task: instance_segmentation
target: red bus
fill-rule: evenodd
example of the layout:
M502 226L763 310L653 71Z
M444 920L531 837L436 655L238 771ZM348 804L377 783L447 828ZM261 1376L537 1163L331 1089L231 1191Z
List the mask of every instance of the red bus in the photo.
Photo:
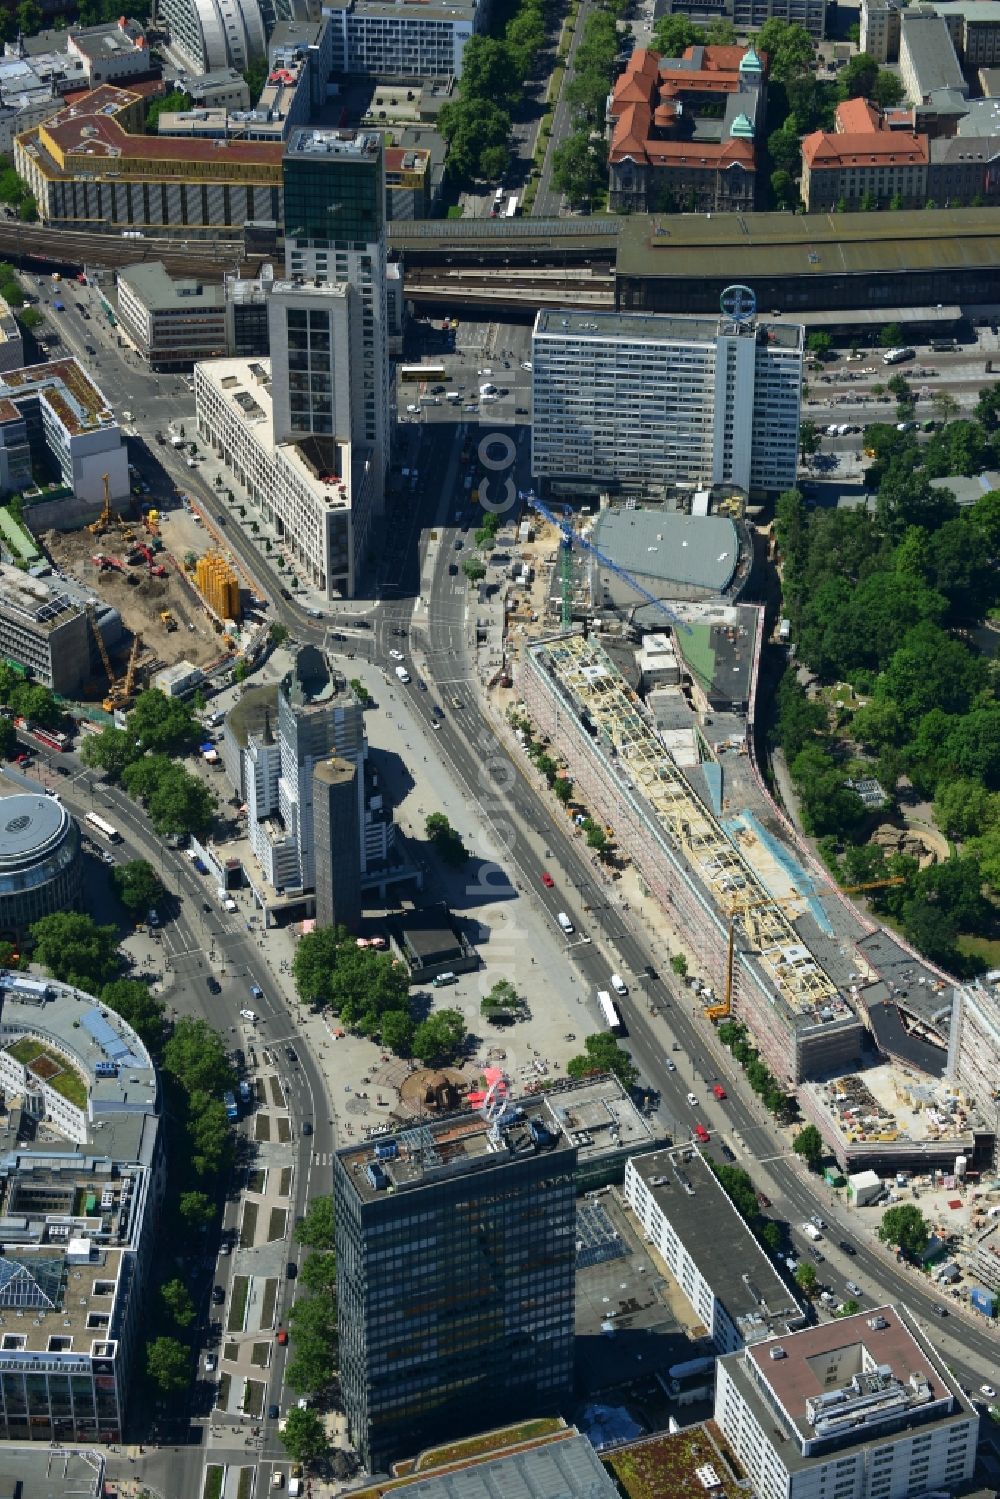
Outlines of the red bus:
M29 731L32 737L42 744L59 751L67 750L71 742L67 735L59 731L52 731L39 727L32 727Z

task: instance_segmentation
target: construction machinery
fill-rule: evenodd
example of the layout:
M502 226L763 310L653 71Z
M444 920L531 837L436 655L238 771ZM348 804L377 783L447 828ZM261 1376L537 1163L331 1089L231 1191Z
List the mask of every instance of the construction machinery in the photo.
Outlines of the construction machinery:
M110 527L113 522L119 519L112 508L111 502L110 481L110 475L106 472L103 476L104 502L102 512L96 521L88 526L87 530L94 535L101 535Z
M102 572L109 570L114 570L120 572L124 572L125 568L123 563L120 558L109 554L99 553L93 555L92 560L95 566Z
M168 633L176 631L178 627L177 623L170 610L165 610L160 612L160 617L161 621Z
M765 897L733 906L729 911L728 926L728 940L724 997L720 1002L706 1006L704 1010L706 1018L713 1022L728 1017L731 1012L736 921L741 921L750 942L757 947L761 947L760 934L752 913L767 908L783 908L800 903L812 897L793 892L785 897ZM905 877L899 876L879 880L869 881L845 887L837 887L837 893L847 895L906 883Z
M519 498L560 532L561 629L565 634L572 626L572 547L580 548L637 593L648 605L656 610L675 629L691 634L691 626L681 619L659 598L648 590L629 573L586 539L576 533L568 521L559 519L532 491L520 491Z
M142 645L142 636L136 635L133 640L124 679L120 680L116 675L99 626L94 605L88 603L86 611L98 648L108 681L109 689L103 701L103 707L106 712L113 712L117 709L127 709L131 704L134 693L138 660Z

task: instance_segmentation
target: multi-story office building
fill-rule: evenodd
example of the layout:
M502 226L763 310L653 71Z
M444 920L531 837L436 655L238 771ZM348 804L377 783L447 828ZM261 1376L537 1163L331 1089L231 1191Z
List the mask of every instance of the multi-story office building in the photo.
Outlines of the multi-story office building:
M198 360L222 357L227 351L227 324L224 286L187 278L171 279L163 263L154 261L121 268L116 277L118 318L142 357L156 370L173 370L189 368Z
M0 376L0 486L9 490L24 487L25 457L33 451L39 459L45 454L58 469L63 481L79 501L103 503L106 474L113 499L127 499L129 492L127 452L120 429L103 393L73 357L7 371Z
M866 101L854 99L836 106L834 132L816 131L803 138L800 194L808 212L831 211L840 203L849 211L863 206L886 207L893 202L904 208L923 207L927 198L928 165L931 157L927 135L889 128L877 108Z
M1000 983L994 974L957 989L951 1018L946 1076L949 1082L957 1084L984 1116L995 1122L994 1162L1000 1162L1000 1091L997 1080L1000 1076Z
M126 1404L146 1328L143 1296L156 1226L155 1206L163 1186L163 1159L158 1136L158 1090L155 1069L142 1041L119 1017L85 993L61 984L6 971L0 974L0 1078L8 1108L0 1134L0 1208L5 1226L0 1261L0 1438L47 1444L121 1442Z
M361 800L359 784L364 778L363 766L332 756L315 765L313 775L313 812L315 856L316 921L319 926L343 926L355 931L361 915L361 873L362 851L359 805Z
M316 436L335 437L363 446L367 436L363 386L359 375L365 358L362 302L359 293L349 282L308 282L298 278L274 282L269 301L269 345L273 371L282 370L284 378L272 382L274 434L277 442L295 441Z
M361 357L351 376L360 382L362 405L361 438L371 448L375 512L381 511L392 436L393 369L387 355L387 318L384 155L382 139L377 133L302 129L290 136L284 163L286 274L293 280L351 284L361 302Z
M23 348L23 338L18 324L6 300L0 297L0 373L23 366L24 361Z
M970 73L980 68L993 66L1000 62L1000 3L996 0L935 0L933 7L934 13L946 21L956 50Z
M720 1355L734 1351L775 1335L805 1326L805 1312L780 1276L696 1147L687 1145L630 1158L625 1171L624 1198L641 1225L645 1237L655 1245Z
M947 22L941 17L933 14L903 12L899 49L900 76L908 102L917 106L928 103L939 90L951 90L963 97L969 94L969 86L964 77L952 43Z
M632 686L594 638L574 633L535 642L522 653L517 685L536 730L552 741L552 753L571 765L578 790L595 817L613 826L617 841L683 938L698 970L720 994L727 984L730 919L734 890L746 895L754 910L753 952L733 950L732 1008L747 1025L774 1075L791 1083L858 1064L865 1030L841 989L806 940L818 940L796 914L770 902L757 870L738 848L665 747L650 713L637 701ZM722 623L702 637L710 649L724 652L733 624ZM747 701L753 703L756 686L753 656L739 674L748 674ZM675 649L683 655L687 638L683 630L673 632Z
M15 167L37 201L40 220L48 224L102 229L116 233L140 233L148 227L183 236L213 228L241 235L247 220L281 221L282 146L280 141L179 139L141 134L145 105L140 95L103 85L53 117L19 135L15 142Z
M91 673L88 621L84 610L65 593L52 587L44 580L29 577L13 566L0 563L0 655L28 669L37 682L64 696L75 697Z
M860 50L880 64L897 61L899 54L901 10L896 0L861 0L860 11Z
M51 913L79 909L83 872L79 828L61 801L40 791L26 794L5 778L0 781L0 933L5 941L21 941L32 923Z
M697 24L707 26L718 20L729 20L740 35L745 35L758 31L766 21L772 18L803 26L816 43L823 39L826 14L825 0L720 0L719 4L710 0L664 0L664 5L657 7L657 15L683 15Z
M421 80L442 80L460 77L464 48L470 37L483 28L488 7L487 0L441 0L433 5L414 0L403 0L396 5L387 0L334 0L324 8L332 29L332 68L336 74L362 74L386 79Z
M161 0L161 15L168 25L172 42L197 73L229 67L241 72L266 58L267 30L260 0Z
M308 577L311 584L331 597L352 597L366 560L374 512L375 474L371 449L334 436L313 436L303 441L276 440L270 359L227 359L206 362L195 366L195 395L199 433L225 463ZM282 395L287 391L288 372L282 378Z
M278 896L315 890L318 920L336 903L343 912L336 920L356 923L362 875L386 862L394 845L394 824L379 792L366 778L367 745L362 705L316 647L308 646L299 650L294 666L275 692L265 688L228 715L223 756L228 774L248 803L248 839L266 882Z
M820 1494L842 1499L903 1499L935 1492L954 1493L973 1476L979 1420L976 1410L914 1319L900 1307L886 1306L760 1343L721 1359L717 1366L715 1420L761 1499L811 1499Z
M634 489L731 484L750 492L780 492L794 485L797 466L804 330L797 324L596 312L542 311L537 315L532 339L533 385L532 473L543 483L596 484L602 488Z
M558 1409L572 1391L575 1266L575 1173L577 1149L554 1122L544 1100L533 1098L515 1107L499 1105L491 1120L467 1114L414 1125L395 1136L341 1150L334 1158L341 1383L351 1436L366 1467L381 1472L393 1461L449 1437Z

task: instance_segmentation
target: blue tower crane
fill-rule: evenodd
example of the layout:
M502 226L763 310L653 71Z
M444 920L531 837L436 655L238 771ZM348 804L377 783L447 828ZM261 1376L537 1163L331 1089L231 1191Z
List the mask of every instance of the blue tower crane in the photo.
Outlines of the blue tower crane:
M657 597L638 582L633 576L586 539L576 534L568 522L559 518L531 491L520 491L519 498L558 530L560 534L561 627L565 632L571 628L571 555L573 546L581 548L621 580L668 620L674 628L690 634L692 628Z

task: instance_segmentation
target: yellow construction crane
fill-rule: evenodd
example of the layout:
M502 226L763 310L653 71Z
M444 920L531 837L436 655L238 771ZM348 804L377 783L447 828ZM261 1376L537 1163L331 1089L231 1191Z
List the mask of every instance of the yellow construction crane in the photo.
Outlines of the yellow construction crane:
M136 634L133 640L126 671L123 692L123 700L119 706L128 707L131 703L134 695L135 681L139 656L142 646L142 638L141 634Z
M104 505L101 513L96 522L89 525L87 529L91 534L98 535L103 534L109 527L116 517L111 505L110 478L106 472L103 476L104 496Z
M721 1002L705 1007L705 1017L712 1021L728 1017L731 1011L735 929L737 919L754 910L764 907L782 908L799 903L809 898L798 893L783 897L761 897L749 902L734 905L729 911L725 989L724 996ZM905 877L899 876L879 880L869 881L846 887L837 887L839 894L853 894L874 889L900 885L906 883Z

